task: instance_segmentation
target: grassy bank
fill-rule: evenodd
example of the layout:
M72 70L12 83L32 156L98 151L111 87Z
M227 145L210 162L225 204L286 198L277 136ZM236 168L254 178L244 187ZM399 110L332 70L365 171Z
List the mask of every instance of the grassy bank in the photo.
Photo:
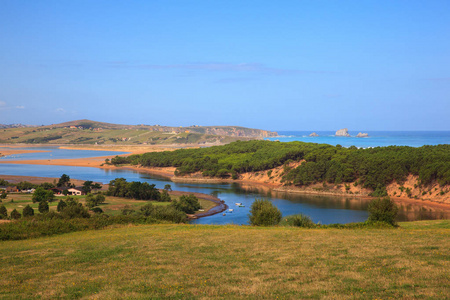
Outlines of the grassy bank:
M308 298L369 299L427 298L444 299L450 297L449 283L450 279L450 220L404 223L397 229L306 229L277 227L263 228L240 226L150 225L117 227L99 231L88 231L23 241L9 241L0 243L0 273L9 275L0 278L0 297L7 298L156 298L162 297L177 298L243 298L247 299Z

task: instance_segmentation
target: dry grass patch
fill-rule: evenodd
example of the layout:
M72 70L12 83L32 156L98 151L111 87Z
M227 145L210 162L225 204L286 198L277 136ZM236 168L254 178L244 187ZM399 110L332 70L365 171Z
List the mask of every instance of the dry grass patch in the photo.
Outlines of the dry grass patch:
M124 227L98 231L80 232L26 241L12 241L0 243L0 272L10 275L1 279L0 297L34 298L38 297L49 298L63 297L72 298L193 298L198 299L219 298L272 299L280 298L295 299L305 298L346 299L430 298L443 299L450 297L450 256L447 250L450 246L450 230L446 228L432 228L418 224L415 229L357 229L353 230L281 228L259 228L239 226L159 225ZM32 292L41 291L38 295Z

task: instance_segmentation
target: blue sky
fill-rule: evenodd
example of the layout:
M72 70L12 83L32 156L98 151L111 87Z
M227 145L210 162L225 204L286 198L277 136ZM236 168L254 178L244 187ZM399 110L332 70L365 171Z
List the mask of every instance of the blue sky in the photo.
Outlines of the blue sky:
M50 124L79 119L88 119L121 124L202 125L235 125L272 130L334 130L345 127L354 130L450 130L448 116L450 109L450 1L236 1L80 1L0 0L0 123Z

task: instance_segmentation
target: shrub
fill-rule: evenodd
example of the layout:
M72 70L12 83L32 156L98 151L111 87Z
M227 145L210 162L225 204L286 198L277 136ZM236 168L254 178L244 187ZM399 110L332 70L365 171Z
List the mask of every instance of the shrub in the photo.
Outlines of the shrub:
M95 207L91 209L91 211L97 214L103 213L103 210L99 207Z
M368 222L384 222L395 226L395 221L398 212L398 208L394 202L388 197L372 200L369 204L368 209L369 215Z
M11 212L11 218L13 219L17 219L21 218L21 214L15 209Z
M287 217L282 220L280 225L285 226L291 226L308 228L312 228L316 226L316 224L312 221L310 217L302 214L297 214L299 215L292 215Z
M161 193L161 197L160 197L159 201L164 202L171 202L172 200L167 191L167 190L164 189Z
M256 226L270 226L277 225L281 221L282 215L280 211L277 207L273 205L271 201L267 200L259 199L254 199L256 200L252 203L249 217L250 219L250 224Z
M38 209L40 213L45 213L49 212L49 206L47 202L47 201L44 200L44 201L39 202L39 204Z
M66 207L67 207L67 205L65 201L61 199L58 204L57 207L57 211L60 212Z
M176 223L181 223L186 221L186 216L184 212L177 209L174 205L166 206L155 206L150 203L149 204L142 206L139 213L146 217L152 218L157 220L161 220L168 221Z
M379 185L378 185L376 189L371 193L370 192L369 196L376 197L384 197L388 196L388 194L385 186Z
M8 216L6 207L3 205L1 205L0 208L0 219L7 219Z
M67 207L66 207L62 210L60 214L63 218L67 219L80 218L87 218L91 217L87 209L80 203L75 199L73 198L68 197L66 201L67 203Z
M23 213L23 217L27 217L34 216L34 209L29 205L27 205L23 210L22 215Z

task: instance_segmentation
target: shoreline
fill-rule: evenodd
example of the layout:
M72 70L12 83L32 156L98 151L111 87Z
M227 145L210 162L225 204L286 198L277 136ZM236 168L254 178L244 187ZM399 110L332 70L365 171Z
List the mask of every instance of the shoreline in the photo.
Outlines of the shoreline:
M369 199L374 199L376 198L361 194L348 194L338 191L319 191L310 189L291 187L286 187L278 183L270 183L261 181L246 179L239 179L235 180L231 179L207 178L195 177L177 177L174 175L175 167L161 168L152 168L137 166L117 166L104 164L106 158L111 158L111 156L101 156L99 157L64 159L42 160L20 160L4 161L0 160L0 164L18 164L49 165L73 166L82 167L91 167L105 169L126 169L133 170L138 172L151 174L164 177L173 182L198 183L236 183L245 184L262 187L273 190L275 192L281 192L299 194L330 195L329 196ZM446 211L450 211L450 203L434 201L427 199L414 199L403 197L390 196L393 201L400 204L410 204L439 209ZM120 156L127 156L141 153L142 149L139 146L134 148L134 151ZM126 149L118 150L118 147L110 147L108 151L124 151ZM157 146L159 151L166 151ZM68 148L66 144L63 148L70 149ZM76 147L70 147L72 150ZM131 150L129 146L127 149ZM97 147L95 150L99 150Z
M224 201L215 196L202 193L194 192L174 191L170 191L168 195L176 196L189 195L193 194L195 196L200 199L209 201L217 204L206 211L197 212L194 214L187 214L189 219L196 219L205 217L220 213L229 208L224 202ZM2 179L14 184L18 183L22 181L26 181L35 184L41 184L45 182L52 183L57 182L59 178L53 177L26 176L18 175L0 175L0 179ZM71 183L81 186L85 181L81 179L75 179L71 178ZM109 184L102 184L102 190Z

